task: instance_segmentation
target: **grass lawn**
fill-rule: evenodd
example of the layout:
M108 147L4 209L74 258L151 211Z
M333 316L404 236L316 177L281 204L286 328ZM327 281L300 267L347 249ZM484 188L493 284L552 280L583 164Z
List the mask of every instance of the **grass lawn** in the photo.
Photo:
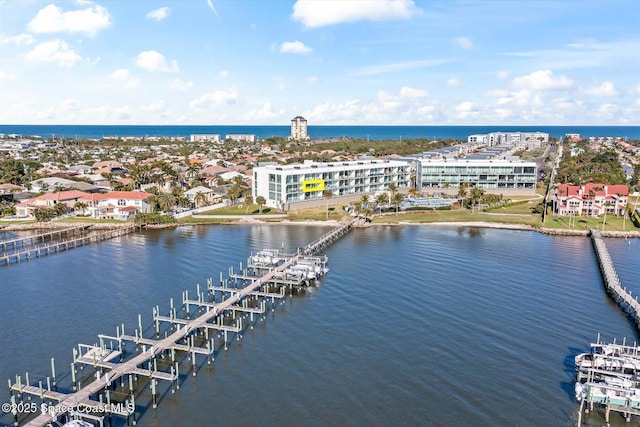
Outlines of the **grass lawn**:
M280 213L279 211L273 208L265 206L262 206L262 210L263 211L259 212L260 208L257 204L236 204L238 205L229 206L211 210L209 211L201 212L200 215L250 215L269 214Z

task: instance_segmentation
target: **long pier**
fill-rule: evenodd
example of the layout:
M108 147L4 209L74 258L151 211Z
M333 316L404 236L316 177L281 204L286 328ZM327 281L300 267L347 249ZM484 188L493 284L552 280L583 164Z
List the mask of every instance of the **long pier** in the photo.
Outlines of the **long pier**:
M64 418L86 419L103 426L105 417L113 415L124 416L136 426L135 394L146 386L139 383L139 377L147 377L154 409L158 403L158 380L170 381L172 394L179 388L179 361L176 357L176 351L191 357L193 377L197 373L196 354L206 355L208 365L215 360L216 348L223 343L226 351L229 341L229 334L234 334L239 341L246 326L253 327L254 315L261 316L270 304L272 311L276 299L284 298L283 274L298 265L319 267L325 258L313 256L350 231L358 219L343 223L307 246L298 249L296 254L280 258L267 269L256 269L228 281L221 279L221 286L215 286L210 278L207 284L208 299L197 287L197 299L190 299L187 292L183 293L183 318L179 316L171 298L169 316L162 316L157 306L153 308L155 339L143 337L142 318L138 315L138 326L133 335L126 334L124 324L116 328L116 336L99 335L99 343L92 345L81 344L74 348L71 375L74 392L62 393L56 390L55 362L51 360L51 378L47 377L46 389L41 380L37 386L31 385L28 373L24 385L19 375L14 382L8 380L15 426L19 426L18 409L25 408L24 395L39 397L44 410L24 425L34 427L40 427ZM84 386L78 378L77 365L93 366L96 378ZM124 356L125 341L136 343L136 353L127 360ZM116 389L127 397L118 403L112 398ZM166 322L170 325L162 337L160 322ZM249 322L244 322L245 316L250 316Z
M615 267L599 230L593 228L590 232L591 240L594 248L604 283L605 289L608 294L623 310L628 315L634 320L636 327L640 329L640 303L637 298L632 295L632 292L627 290L622 284L617 274Z
M0 256L0 263L7 265L20 262L26 260L56 253L92 243L113 238L133 232L137 226L133 224L129 226L94 233L62 240L54 241L44 244L37 244L37 242L45 238L56 236L60 236L65 233L74 232L87 230L90 226L84 226L41 234L23 238L0 242L0 246L4 246L5 250ZM5 251L8 245L12 245L17 251L9 253ZM31 246L27 246L27 242L31 242ZM22 247L18 248L17 245L21 243Z
M91 225L85 225L81 226L71 227L66 229L56 230L25 237L0 241L0 247L5 253L7 249L12 248L16 249L20 246L25 247L33 245L40 241L44 241L56 237L60 238L64 235L77 234L85 231Z

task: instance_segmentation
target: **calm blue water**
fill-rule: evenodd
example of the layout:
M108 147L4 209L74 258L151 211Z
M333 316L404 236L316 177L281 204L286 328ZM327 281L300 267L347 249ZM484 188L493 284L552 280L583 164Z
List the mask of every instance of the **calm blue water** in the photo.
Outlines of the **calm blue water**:
M433 226L381 226L354 230L327 250L331 271L318 286L291 298L218 356L212 369L200 357L198 375L193 379L188 361L181 364L181 389L173 396L165 386L158 410L147 409L138 421L141 426L193 425L356 426L574 426L578 406L573 396L573 355L586 350L599 331L604 337L638 339L634 327L606 296L588 237L553 237L532 232ZM140 312L149 326L152 307L158 303L166 315L171 297L179 300L182 290L191 289L244 260L252 251L283 246L292 251L328 231L325 227L267 225L261 226L201 226L139 233L0 269L2 326L0 337L0 380L28 371L46 377L51 356L56 358L62 387L69 383L68 369L74 344L96 342L97 333L115 334L115 326L124 321L131 334ZM623 281L639 288L636 262L640 259L640 241L606 240ZM595 414L588 419L590 425L603 425L603 418ZM149 398L147 389L137 402L144 406ZM628 425L619 417L613 416L612 425ZM0 418L0 425L12 422L6 415Z
M308 130L310 136L315 139L348 137L375 140L392 140L426 138L466 140L470 134L481 134L498 131L540 131L549 133L553 137L559 138L569 133L578 133L584 136L617 136L640 140L640 126L315 126L310 124ZM191 134L219 134L223 135L235 133L246 134L255 134L259 139L275 136L286 137L290 135L290 126L123 126L77 125L0 125L0 134L38 135L45 138L57 137L77 138L101 138L105 136L182 136L187 137Z

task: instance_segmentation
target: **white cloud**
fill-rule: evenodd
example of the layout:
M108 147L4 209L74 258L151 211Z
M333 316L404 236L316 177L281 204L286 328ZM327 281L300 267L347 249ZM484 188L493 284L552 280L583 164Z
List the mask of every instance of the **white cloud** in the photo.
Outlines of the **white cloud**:
M509 92L507 90L501 89L493 89L495 90L491 90L487 91L487 95L493 97L504 97L508 96Z
M473 117L478 115L478 109L474 102L469 101L465 101L456 106L455 110L456 110L458 118L463 119Z
M140 83L140 79L134 78L130 78L129 70L125 68L117 69L108 75L110 79L116 80L125 82L125 87L133 89L139 87Z
M441 65L451 61L448 59L429 59L427 60L423 60L409 61L371 66L363 67L354 73L356 76L371 75L410 70Z
M124 121L129 120L132 118L131 109L129 106L125 106L121 107L117 107L111 112L111 116L115 119L119 121Z
M399 92L400 97L405 98L411 98L424 97L428 96L428 92L420 89L413 88L406 86L402 86Z
M60 106L61 110L68 112L78 111L79 109L79 102L77 99L73 98L68 98L64 100L63 101Z
M175 72L179 71L177 63L175 60L171 61L171 65L167 64L165 56L154 50L149 51L144 51L138 54L136 58L136 63L139 67L152 72L160 71L163 72Z
M455 87L463 85L462 84L462 82L457 78L455 77L451 77L453 78L448 79L446 83L449 86Z
M109 75L110 79L121 80L127 80L129 77L129 70L125 68L120 68L122 69L117 69L110 74Z
M168 17L171 13L171 9L168 7L161 7L161 8L154 10L150 11L146 16L147 19L155 19L156 21L160 21Z
M28 45L36 41L35 40L32 35L25 33L14 36L8 37L4 37L0 36L0 44L14 44L17 46L24 45Z
M231 88L230 90L219 90L205 94L193 100L189 103L189 107L192 111L199 112L215 111L217 107L225 105L231 105L236 103L238 98L238 94L235 88Z
M173 79L170 85L170 89L182 91L187 90L193 87L193 82L189 81L184 81L180 79L176 78L177 79Z
M314 75L315 76L309 76L306 80L306 82L310 84L314 84L318 82L318 77Z
M163 111L167 103L163 100L159 100L157 101L156 101L146 105L143 105L139 108L143 111L146 111L159 112Z
M0 71L0 81L5 80L11 80L16 78L16 75L7 73L1 70Z
M617 105L608 103L604 103L599 106L597 110L599 114L600 114L611 117L614 113L616 113L619 109Z
M520 90L522 91L509 92L498 99L497 104L500 105L505 105L509 104L524 107L536 106L539 107L543 105L543 101L537 93L532 92L528 90Z
M511 72L506 71L502 70L504 71L498 71L496 75L497 75L498 79L503 80L504 80L509 77L510 73Z
M456 45L461 48L467 50L472 48L473 44L472 40L467 37L458 37L453 40Z
M349 22L354 22L366 20L371 21L382 21L402 19L407 19L421 12L415 5L414 0L345 0L333 1L299 0L294 4L292 18L310 28Z
M62 12L60 8L52 4L50 4L39 11L33 20L29 23L27 27L29 31L37 33L54 33L58 32L77 33L83 33L92 37L96 35L99 30L109 27L111 25L110 16L106 8L98 5L84 9L66 12Z
M599 86L588 88L581 89L583 93L590 95L595 96L617 96L618 92L615 88L612 82L605 81Z
M299 41L295 41L293 42L283 42L280 46L280 52L282 53L305 54L310 53L314 50L303 43Z
M228 78L229 74L230 73L226 70L221 70L220 72L219 70L218 76L220 79L224 79Z
M82 58L74 51L69 47L68 42L58 39L36 45L33 49L25 54L25 59L29 61L52 62L57 62L59 66L66 67L71 67Z
M512 83L514 87L527 90L552 90L569 88L573 86L573 81L563 75L558 76L554 76L551 70L541 70L540 71L536 71L530 74L513 79Z
M273 111L271 103L267 102L259 109L251 110L241 116L241 119L250 122L263 121L277 117L281 116L285 113L283 108L277 111Z
M208 7L210 8L215 15L218 15L218 13L213 4L211 0L207 0Z

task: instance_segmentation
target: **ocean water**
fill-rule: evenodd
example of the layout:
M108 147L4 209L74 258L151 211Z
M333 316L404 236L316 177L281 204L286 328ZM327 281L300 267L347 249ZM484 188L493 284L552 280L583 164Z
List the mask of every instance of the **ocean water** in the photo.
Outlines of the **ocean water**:
M502 131L536 131L547 132L550 136L559 138L569 133L578 133L584 136L617 136L640 140L640 126L474 126L317 126L309 123L308 132L313 139L345 138L357 138L375 140L395 140L425 138L430 139L448 139L467 140L468 135ZM254 134L260 139L276 136L283 137L290 136L290 126L231 126L227 125L193 126L113 126L91 125L0 125L0 134L36 135L46 138L56 137L100 139L104 136L160 136L171 137L180 136L187 137L192 134L228 134Z
M327 250L330 273L306 292L290 297L226 350L220 349L211 368L200 356L193 378L190 361L181 362L181 388L174 396L163 383L158 409L150 408L148 388L138 396L138 425L344 426L570 426L576 424L578 405L573 396L573 357L586 349L599 333L606 338L638 340L636 328L605 294L589 238L549 236L533 232L446 226L380 226L353 230ZM47 375L51 357L55 357L61 388L69 387L69 364L73 345L95 343L99 333L112 334L123 321L131 334L142 312L144 325L151 326L151 310L157 303L166 315L171 297L178 301L183 290L194 288L245 260L250 253L265 248L283 248L290 252L327 232L327 227L261 225L253 226L197 226L166 230L149 230L27 262L0 267L2 327L0 335L0 380L30 371L32 382ZM636 272L640 251L640 240L606 239L623 282L640 289ZM604 425L601 413L586 417L587 425ZM627 425L621 417L612 414L612 426ZM0 414L0 425L12 423L9 416ZM125 422L115 418L115 426Z

